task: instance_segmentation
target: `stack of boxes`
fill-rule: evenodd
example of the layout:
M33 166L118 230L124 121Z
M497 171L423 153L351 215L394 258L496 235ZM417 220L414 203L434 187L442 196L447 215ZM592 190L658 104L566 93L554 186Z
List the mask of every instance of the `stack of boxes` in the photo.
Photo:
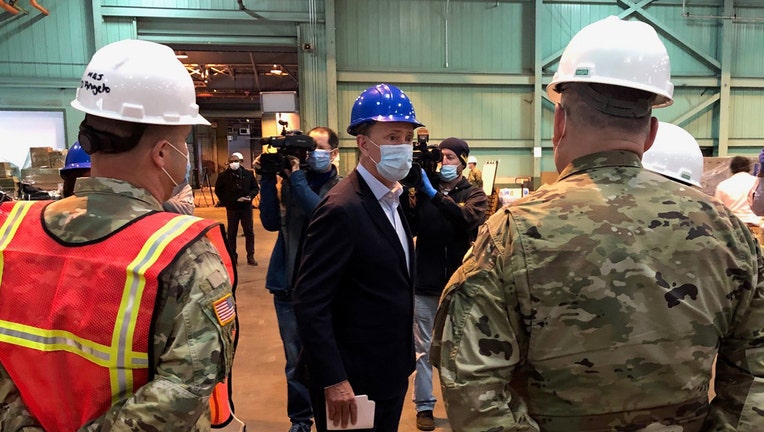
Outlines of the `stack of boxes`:
M21 181L24 183L45 191L60 191L62 184L62 180L59 173L59 169L64 167L65 153L48 147L31 147L30 152L31 168L26 168L21 170Z
M17 189L19 181L18 177L13 174L18 174L10 162L0 162L0 190L6 193L11 196L15 197L15 193Z

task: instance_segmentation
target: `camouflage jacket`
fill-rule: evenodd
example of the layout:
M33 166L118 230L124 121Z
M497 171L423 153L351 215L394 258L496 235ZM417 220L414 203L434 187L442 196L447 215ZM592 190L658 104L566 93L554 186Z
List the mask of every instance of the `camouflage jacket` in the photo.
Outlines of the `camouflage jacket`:
M221 328L215 317L212 302L231 292L231 283L221 258L212 243L203 238L192 243L162 275L162 289L157 304L153 349L154 378L131 397L117 402L102 416L86 424L80 431L198 431L210 429L209 398L215 384L223 380L230 370L233 353L233 323ZM90 177L77 180L74 196L50 204L45 213L45 227L56 237L66 242L79 243L102 238L140 216L162 209L161 203L146 191L120 180ZM4 368L0 367L0 431L43 431L26 409L14 385Z
M439 370L448 417L454 431L710 431L715 430L764 431L764 264L759 247L748 229L719 202L699 191L642 169L637 155L626 152L604 152L577 159L563 170L558 181L497 212L483 225L473 248L448 283L437 312L431 357ZM718 353L715 399L709 404L707 395L714 357Z

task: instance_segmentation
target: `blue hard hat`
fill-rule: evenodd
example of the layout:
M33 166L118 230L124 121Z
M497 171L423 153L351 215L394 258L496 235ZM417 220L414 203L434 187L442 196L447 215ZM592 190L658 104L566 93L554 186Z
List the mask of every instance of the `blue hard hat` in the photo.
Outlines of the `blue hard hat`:
M91 168L91 163L90 156L82 148L77 140L69 149L66 155L65 162L65 166L60 171L64 171L72 169L87 169Z
M405 122L413 124L415 129L424 125L416 120L414 108L409 98L398 88L392 85L382 83L371 87L362 92L356 100L352 109L350 124L346 131L351 135L358 135L357 128L365 124L376 122Z

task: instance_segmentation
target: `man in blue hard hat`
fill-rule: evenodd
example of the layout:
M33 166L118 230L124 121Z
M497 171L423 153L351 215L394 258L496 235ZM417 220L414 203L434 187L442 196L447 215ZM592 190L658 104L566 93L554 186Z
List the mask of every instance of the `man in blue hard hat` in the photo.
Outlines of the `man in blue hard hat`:
M60 169L60 175L63 181L62 197L65 198L74 194L74 186L77 178L84 177L90 177L90 171L91 165L90 156L83 149L77 140L69 149L66 155L64 167Z
M414 371L413 326L414 248L409 227L398 204L403 189L399 181L407 175L412 165L414 129L424 125L417 121L411 101L399 88L387 84L379 84L364 90L354 103L347 132L355 137L360 154L359 165L329 192L315 210L305 233L300 264L295 277L294 298L298 328L303 345L302 362L307 364L310 390L317 430L326 430L328 421L335 425L358 424L359 412L366 404L356 401L355 395L367 395L375 404L373 428L377 432L397 431L410 373Z

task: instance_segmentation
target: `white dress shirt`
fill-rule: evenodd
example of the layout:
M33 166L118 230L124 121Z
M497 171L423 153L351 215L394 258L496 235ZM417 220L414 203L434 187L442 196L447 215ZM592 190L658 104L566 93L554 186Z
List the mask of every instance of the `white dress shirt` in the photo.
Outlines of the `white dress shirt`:
M380 205L397 234L402 247L405 253L407 268L409 272L410 254L407 236L397 209L400 203L399 199L404 190L399 182L395 182L392 189L390 189L373 176L363 165L359 164L356 168L359 174L369 186L374 196L378 201Z

